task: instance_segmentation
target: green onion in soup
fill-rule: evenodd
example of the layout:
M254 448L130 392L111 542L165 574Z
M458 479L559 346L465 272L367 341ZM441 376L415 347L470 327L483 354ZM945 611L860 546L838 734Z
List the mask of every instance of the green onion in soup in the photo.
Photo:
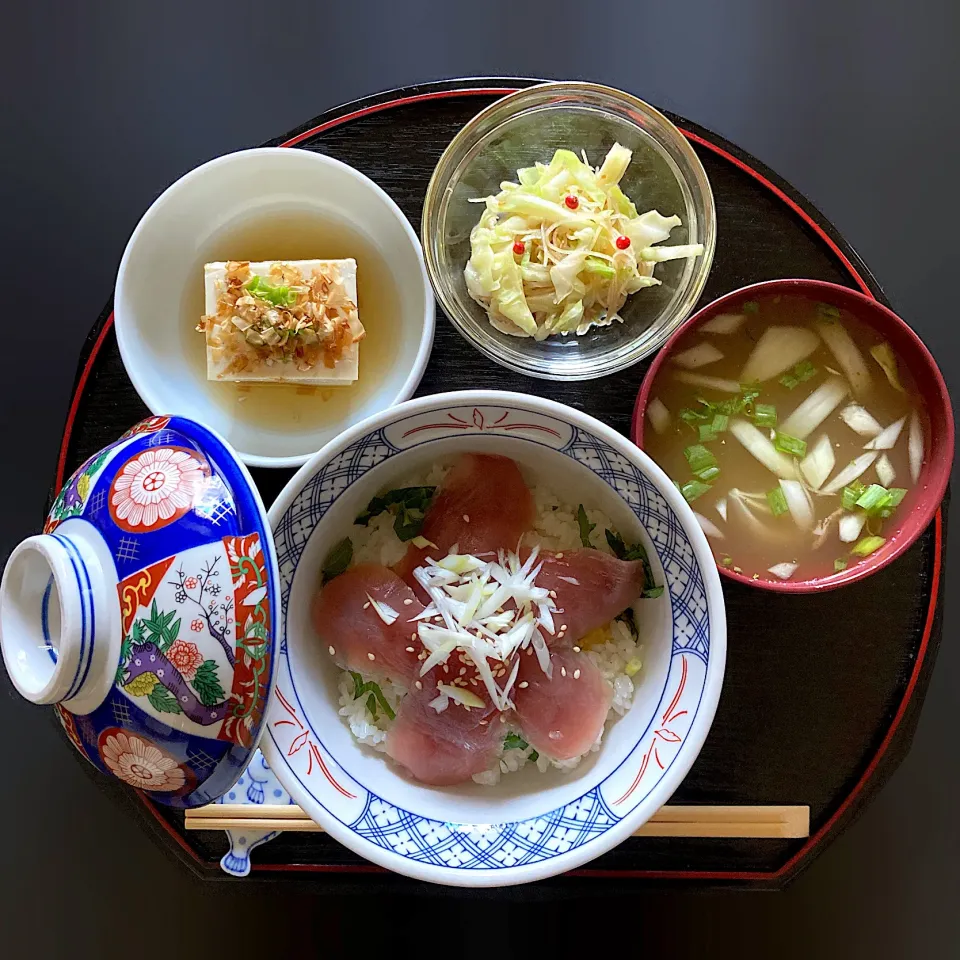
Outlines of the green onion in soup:
M648 452L665 468L693 509L722 567L761 580L811 579L840 573L882 549L899 512L910 508L910 491L917 485L927 450L926 414L913 380L888 342L843 309L800 297L772 296L744 302L739 310L719 314L686 335L659 372L646 408Z

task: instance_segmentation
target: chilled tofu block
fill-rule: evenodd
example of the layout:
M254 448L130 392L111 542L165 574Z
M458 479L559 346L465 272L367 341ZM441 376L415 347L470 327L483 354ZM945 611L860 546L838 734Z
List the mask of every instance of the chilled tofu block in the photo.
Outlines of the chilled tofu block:
M213 262L204 265L205 314L197 328L206 336L207 380L249 382L291 382L300 385L343 385L355 382L359 376L359 342L365 334L357 310L357 264L353 258L336 260L246 261Z

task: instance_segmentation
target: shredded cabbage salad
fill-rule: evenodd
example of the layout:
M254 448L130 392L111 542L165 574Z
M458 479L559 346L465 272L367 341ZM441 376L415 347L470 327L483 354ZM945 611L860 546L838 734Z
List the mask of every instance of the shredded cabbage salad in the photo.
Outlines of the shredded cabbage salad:
M593 326L602 327L623 319L618 313L630 294L661 282L652 275L657 262L703 255L703 244L658 246L682 220L677 216L665 217L653 209L639 216L635 205L618 186L631 160L632 152L616 142L598 169L565 148L556 151L551 162L518 170L518 183L502 181L500 193L474 201L485 203L484 212L471 233L471 256L464 271L468 293L485 308L492 325L503 333L542 340L553 335L584 334Z

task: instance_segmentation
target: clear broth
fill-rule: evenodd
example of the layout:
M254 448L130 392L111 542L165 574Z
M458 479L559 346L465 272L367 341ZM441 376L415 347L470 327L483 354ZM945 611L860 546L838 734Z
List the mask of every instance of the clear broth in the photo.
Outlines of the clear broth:
M391 364L390 337L391 317L398 301L396 285L385 259L367 237L349 225L313 211L291 210L247 219L224 230L201 248L190 281L181 301L181 321L188 362L195 367L199 379L206 382L212 400L234 418L263 428L282 423L285 430L313 431L319 426L348 420L385 378ZM344 386L239 383L206 381L205 337L194 329L204 311L203 265L208 262L234 260L342 259L350 257L357 261L358 314L367 334L360 345L358 381Z
M761 509L757 512L769 536L763 537L728 502L727 521L717 512L717 503L733 488L763 494L779 486L777 477L754 458L731 433L727 432L704 444L716 458L720 473L709 490L690 505L724 532L724 539L708 538L719 564L754 579L781 582L768 568L784 562L798 564L789 580L807 580L834 575L838 559L851 567L862 559L849 553L855 543L841 542L835 519L823 544L815 549L813 535L799 529L788 512L775 517ZM877 532L887 538L914 501L908 455L909 416L916 409L924 429L925 451L929 453L927 418L913 378L902 362L897 365L904 394L894 389L869 351L884 339L845 310L839 319L861 352L873 379L869 396L857 399L850 393L806 439L809 450L825 432L834 447L835 465L825 484L862 452L869 438L855 433L839 416L850 402L860 403L885 427L904 416L908 418L893 449L885 451L897 475L890 486L907 488L910 492ZM690 372L736 381L760 335L772 325L813 327L818 318L818 304L805 298L773 296L755 300L759 310L747 314L743 324L735 334L713 334L694 329L674 345L672 356L705 341L723 351L724 357ZM731 394L683 383L674 377L682 368L669 362L660 369L649 399L659 398L671 414L670 428L663 434L656 433L648 417L644 426L644 448L679 485L693 478L683 450L700 442L697 432L677 417L680 410L697 406L697 396L716 402L731 398ZM790 390L775 377L764 382L758 402L775 405L779 425L830 375L841 368L823 341L807 359L816 367L816 375ZM840 507L840 495L811 494L816 526ZM880 483L875 462L858 478L863 484ZM865 526L857 540L870 534ZM758 428L767 436L769 428Z

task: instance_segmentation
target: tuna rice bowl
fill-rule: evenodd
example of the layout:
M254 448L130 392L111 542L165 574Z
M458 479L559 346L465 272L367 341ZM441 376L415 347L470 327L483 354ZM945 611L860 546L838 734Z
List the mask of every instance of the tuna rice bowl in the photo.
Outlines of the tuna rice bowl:
M342 540L328 550L311 611L316 640L338 669L339 715L357 741L416 782L438 786L471 782L489 786L526 767L562 776L600 748L606 732L630 709L644 666L644 602L661 594L643 547L622 536L606 514L589 503L567 502L507 457L483 453L464 453L408 476L371 499Z

